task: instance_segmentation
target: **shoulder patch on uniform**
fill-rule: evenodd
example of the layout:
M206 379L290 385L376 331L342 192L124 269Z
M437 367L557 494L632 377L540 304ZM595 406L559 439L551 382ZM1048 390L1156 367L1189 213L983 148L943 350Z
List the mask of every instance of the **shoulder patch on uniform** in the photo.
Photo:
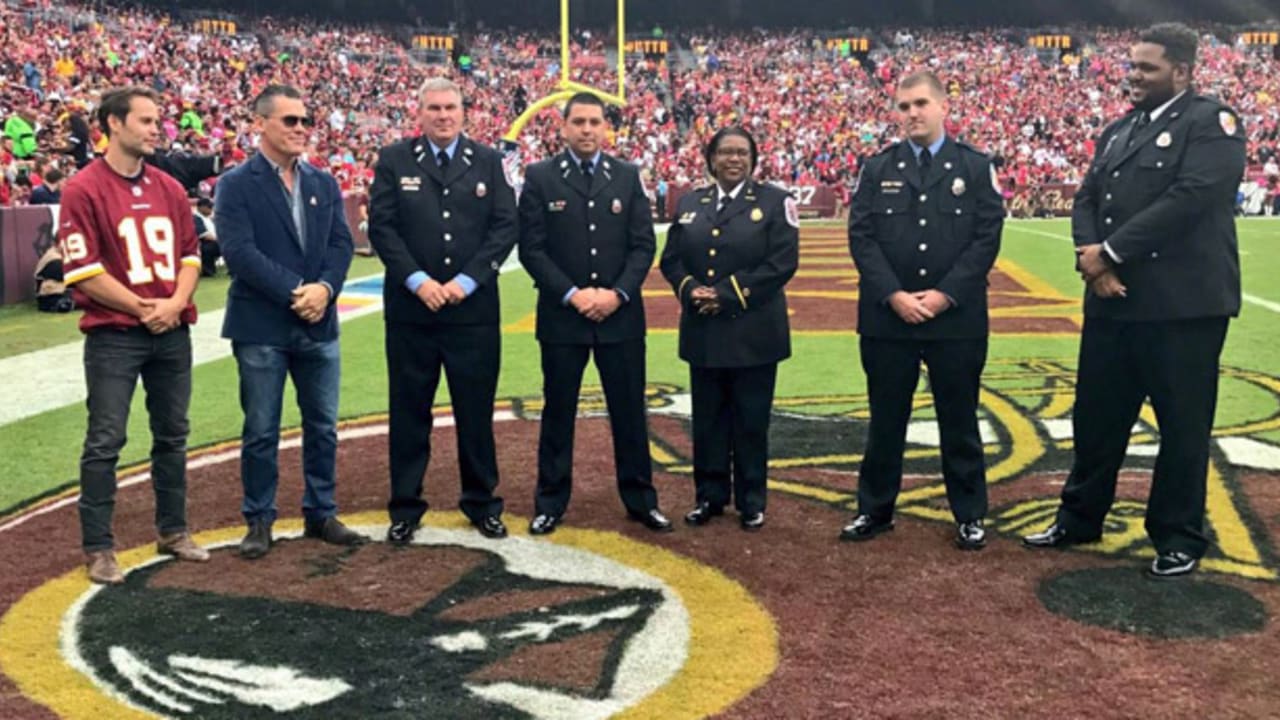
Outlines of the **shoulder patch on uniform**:
M1218 122L1224 133L1229 136L1234 136L1238 129L1238 121L1235 115L1230 110L1221 110L1218 114Z
M798 204L795 198L788 195L784 200L785 218L787 223L793 227L798 229L800 226L800 221L798 208Z

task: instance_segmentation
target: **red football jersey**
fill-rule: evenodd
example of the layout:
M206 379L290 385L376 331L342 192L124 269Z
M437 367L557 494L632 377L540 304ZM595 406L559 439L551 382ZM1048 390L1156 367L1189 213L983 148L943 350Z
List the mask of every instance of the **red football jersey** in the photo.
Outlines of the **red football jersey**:
M86 308L79 325L82 332L97 327L134 327L142 324L137 317L100 305L75 288L76 283L106 272L142 298L165 299L174 294L179 269L183 266L201 267L201 263L191 206L179 182L148 164L137 178L125 178L114 171L103 159L97 159L75 174L66 184L61 199L58 237L63 258L65 283L73 288L77 303ZM182 323L191 324L196 321L196 308L190 303L181 315Z

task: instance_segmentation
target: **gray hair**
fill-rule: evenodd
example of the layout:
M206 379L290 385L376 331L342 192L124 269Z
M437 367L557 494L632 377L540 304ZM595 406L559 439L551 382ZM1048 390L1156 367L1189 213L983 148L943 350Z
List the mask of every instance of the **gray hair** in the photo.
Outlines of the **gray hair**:
M463 93L461 87L449 78L437 76L429 78L423 82L419 89L419 97L420 99L428 93L446 91L456 94L460 103L463 99Z

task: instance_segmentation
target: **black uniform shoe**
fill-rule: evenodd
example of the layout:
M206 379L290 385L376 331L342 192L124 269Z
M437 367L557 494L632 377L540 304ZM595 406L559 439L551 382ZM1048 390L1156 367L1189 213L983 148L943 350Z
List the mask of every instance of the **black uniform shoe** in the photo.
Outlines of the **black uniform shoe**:
M308 538L320 539L326 543L343 546L355 546L367 542L368 538L348 528L335 517L329 517L318 521L307 520L305 524L304 536Z
M674 529L670 520L658 509L654 508L640 514L629 514L628 517L633 521L642 523L647 529L657 532L670 532Z
M986 533L982 518L970 521L958 523L955 541L956 546L963 550L982 550L986 545Z
M529 531L530 535L544 535L552 533L556 528L560 522L560 517L548 514L538 514L530 524Z
M411 543L417 530L419 529L419 524L415 522L401 521L392 523L387 533L387 542L399 546L404 546Z
M1059 523L1055 522L1043 531L1024 536L1022 541L1024 546L1030 548L1063 548L1073 545L1089 543L1099 540L1100 536L1085 538L1073 536Z
M723 507L712 504L706 501L702 501L697 503L694 509L687 513L684 517L685 522L690 525L699 526L707 524L712 518L723 514Z
M508 532L506 527L498 515L488 515L472 523L479 531L484 536L491 539L498 539L505 538Z
M265 556L271 548L273 542L270 522L256 522L250 524L248 532L239 545L238 552L241 557L248 559L256 559Z
M752 532L761 530L764 526L765 522L765 517L764 512L754 512L756 513L742 514L740 517L740 527L745 531Z
M880 534L893 530L894 524L892 518L879 520L865 514L859 514L851 522L843 527L839 538L844 541L865 541L873 538Z
M1148 571L1148 576L1159 579L1171 579L1190 575L1196 568L1198 564L1198 559L1179 551L1163 552L1154 560Z

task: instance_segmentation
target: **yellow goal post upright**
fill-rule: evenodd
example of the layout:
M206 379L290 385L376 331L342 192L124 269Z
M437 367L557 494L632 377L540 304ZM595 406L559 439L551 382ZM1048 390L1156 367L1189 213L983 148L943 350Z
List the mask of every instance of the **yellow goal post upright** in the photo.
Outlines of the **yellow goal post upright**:
M570 0L560 0L560 36L561 54L559 89L531 104L512 124L502 139L501 146L504 156L504 169L509 180L513 179L520 164L518 139L527 124L543 110L558 103L564 102L579 92L590 92L609 104L626 106L626 78L625 74L626 46L625 0L617 0L617 93L611 93L571 80L572 59L571 55Z

